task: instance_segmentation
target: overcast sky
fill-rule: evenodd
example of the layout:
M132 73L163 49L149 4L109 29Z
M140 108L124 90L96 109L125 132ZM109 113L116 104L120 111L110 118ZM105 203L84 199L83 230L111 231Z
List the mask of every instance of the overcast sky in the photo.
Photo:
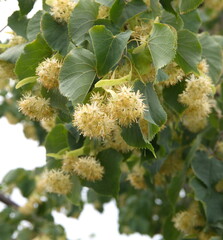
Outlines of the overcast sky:
M88 240L92 239L99 240L149 240L149 236L143 236L138 234L134 234L130 236L122 235L118 234L118 211L113 200L110 204L106 204L104 213L100 214L91 206L93 205L86 204L83 212L78 220L74 219L69 219L62 214L56 212L54 213L55 221L65 227L69 239L74 240ZM45 150L43 147L39 147L36 141L25 139L21 124L14 125L10 125L4 117L0 121L0 132L1 160L2 164L0 170L0 180L9 170L20 167L27 169L32 169L35 167L45 165ZM0 29L7 25L7 17L11 15L16 10L18 10L17 0L9 0L5 1L0 1L0 7L1 11L0 18ZM25 200L18 191L15 190L11 198L21 205L25 203ZM11 31L8 27L2 32L0 34L0 40L4 40L8 38L9 34L6 33ZM28 16L31 17L37 10L41 8L41 1L37 0L35 8ZM3 208L3 204L0 202L0 208ZM160 236L153 239L156 240L160 239ZM94 238L89 237L93 234L95 234Z

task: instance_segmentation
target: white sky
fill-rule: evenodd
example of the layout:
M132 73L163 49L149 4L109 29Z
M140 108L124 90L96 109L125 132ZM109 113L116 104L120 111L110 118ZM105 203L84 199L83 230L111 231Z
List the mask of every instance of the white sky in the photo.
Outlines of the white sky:
M105 209L103 214L98 213L90 204L86 204L84 210L79 218L79 219L68 218L61 213L55 212L54 215L56 223L63 225L66 230L68 238L74 240L93 240L91 239L100 240L149 240L149 236L143 236L138 234L134 234L130 236L122 235L118 234L118 211L113 201L105 205ZM0 121L0 135L1 157L0 180L9 170L20 167L27 169L32 169L38 166L41 166L45 164L45 149L42 147L38 147L37 142L25 138L23 132L23 128L21 124L14 125L10 125L4 117ZM8 0L6 1L0 1L0 30L7 24L7 19L18 7L17 0ZM13 191L12 199L21 205L25 203L25 200L18 191ZM7 39L9 35L6 33L11 31L8 27L2 32L0 34L0 39L3 40ZM33 11L28 15L31 16L39 9L41 8L41 1L37 0L34 11ZM158 236L152 239L157 240L162 239ZM90 238L91 234L95 234L95 238ZM0 210L4 205L0 202Z

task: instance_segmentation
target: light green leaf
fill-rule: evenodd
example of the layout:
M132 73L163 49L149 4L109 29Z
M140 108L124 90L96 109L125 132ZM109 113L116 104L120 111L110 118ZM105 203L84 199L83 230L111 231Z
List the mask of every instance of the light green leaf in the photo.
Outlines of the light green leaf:
M99 4L96 3L92 0L80 0L74 9L72 13L70 18L68 27L69 33L69 35L72 39L74 43L78 45L82 43L86 38L86 34L88 34L88 30L93 26L98 14Z
M118 85L122 84L131 80L132 76L132 71L129 71L131 72L127 75L117 79L103 79L99 81L95 84L95 87L98 88L100 87L105 88Z
M215 41L214 37L210 36L208 33L204 33L199 36L199 38L202 48L202 57L206 59L209 66L209 74L212 79L213 83L217 83L221 75L222 71L223 62L222 57L222 50L220 45Z
M46 149L47 153L51 153L49 154L56 153L56 155L59 151L67 147L68 147L68 141L67 137L68 133L66 129L63 124L58 124L51 130L46 137L45 144Z
M91 28L89 33L91 38L96 58L97 73L99 76L103 76L107 73L108 73L110 69L116 65L119 61L127 44L127 42L131 34L131 31L129 31L123 32L117 35L113 35L109 30L104 27L106 26L99 25Z
M57 160L63 159L62 155L55 153L50 153L46 154L47 157L51 157L55 159L59 159Z
M182 14L192 11L198 7L204 0L180 0L180 10L181 14Z
M40 28L40 24L41 18L43 14L43 12L42 11L38 11L30 20L27 26L27 37L29 41L33 41L40 32L41 31Z
M96 65L95 56L88 50L80 48L75 48L67 55L64 61L60 74L59 78L60 82L60 89L61 93L74 103L74 104L83 102L94 80L96 75L95 66Z
M42 17L41 26L43 34L43 36L46 41L52 49L59 51L62 55L66 55L69 43L69 41L67 25L64 24L64 25L57 22L54 19L49 13L45 13Z
M31 83L35 83L36 82L38 77L36 76L32 76L34 77L29 77L22 80L17 83L15 88L17 89L27 84Z
M164 23L172 26L177 30L179 30L183 28L184 27L184 23L181 17L177 14L176 15L172 13L165 11L163 11L162 14L160 21L162 23Z
M36 69L40 62L41 62L46 58L51 56L52 52L51 50L45 41L41 36L42 35L38 35L36 40L26 45L24 49L24 51L19 58L16 64L15 71L19 79L23 79L29 77L34 76L35 74Z
M184 29L187 29L193 32L197 33L200 27L202 22L201 21L201 20L198 10L193 10L195 11L192 11L188 13L181 15L182 20L183 18L184 25Z
M98 193L105 195L116 197L117 197L119 190L120 179L121 173L120 168L120 164L123 158L121 154L116 151L112 149L108 149L101 152L97 155L97 159L101 162L100 163L104 168L104 174L102 180L93 182L91 182L84 180L81 181L83 185L92 188Z
M197 65L200 61L201 59L201 46L195 34L191 32L188 30L182 30L178 32L178 43L176 59L175 60L178 64L184 71L187 74L192 72L197 73L199 73L197 69Z
M177 44L177 35L176 30L172 27L168 25L159 23L154 23L153 28L148 41L148 46L150 50L153 62L154 65L157 70L163 67L172 61L175 56L176 52Z

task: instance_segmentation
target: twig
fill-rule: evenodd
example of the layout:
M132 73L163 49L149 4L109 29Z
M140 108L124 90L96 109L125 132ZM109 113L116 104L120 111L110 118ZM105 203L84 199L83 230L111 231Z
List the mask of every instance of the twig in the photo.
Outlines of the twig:
M9 25L7 25L3 27L0 31L1 32Z
M0 194L0 202L2 202L9 206L16 208L17 208L20 206L14 202L3 194L1 192Z

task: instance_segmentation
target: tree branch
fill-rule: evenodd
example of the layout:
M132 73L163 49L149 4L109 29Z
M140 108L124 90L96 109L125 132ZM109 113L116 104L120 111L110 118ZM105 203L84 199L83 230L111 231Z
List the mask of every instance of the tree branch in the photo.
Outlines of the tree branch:
M2 202L9 206L16 208L17 208L20 206L17 204L13 201L7 197L2 193L0 193L0 202Z

